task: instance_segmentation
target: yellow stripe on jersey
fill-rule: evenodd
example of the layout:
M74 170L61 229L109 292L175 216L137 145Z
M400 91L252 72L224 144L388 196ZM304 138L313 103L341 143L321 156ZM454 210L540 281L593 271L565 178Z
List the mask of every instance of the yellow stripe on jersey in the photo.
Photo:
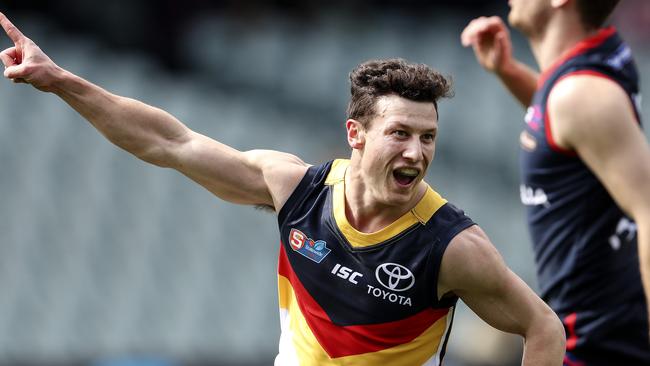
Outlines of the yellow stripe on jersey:
M286 318L282 320L284 322L282 333L288 332L290 342L285 342L283 345L286 349L280 349L280 354L285 353L296 356L299 361L299 366L318 365L327 365L331 360L319 343L309 327L299 307L290 282L285 276L278 275L278 284L280 303L280 308L287 311ZM287 336L287 334L282 334L281 338Z
M331 167L325 182L325 185L333 185L344 181L345 173L350 162L349 159L337 159L332 162Z
M357 230L349 223L345 214L345 183L344 179L346 170L349 164L349 160L343 159L337 159L333 163L327 178L325 184L333 186L333 197L332 202L335 220L340 230L353 247L363 247L381 243L399 234L407 229L417 223L425 224L434 215L437 210L445 204L447 200L443 198L428 185L426 193L414 208L394 222L388 226L376 232L370 233L364 233Z
M278 281L279 295L281 311L284 315L282 334L281 338L286 338L281 343L279 359L296 360L300 366L364 366L371 365L394 366L439 365L439 356L440 348L450 329L449 325L453 310L443 317L439 319L421 334L410 342L380 351L331 359L318 342L308 325L299 307L290 282L286 277L278 275Z

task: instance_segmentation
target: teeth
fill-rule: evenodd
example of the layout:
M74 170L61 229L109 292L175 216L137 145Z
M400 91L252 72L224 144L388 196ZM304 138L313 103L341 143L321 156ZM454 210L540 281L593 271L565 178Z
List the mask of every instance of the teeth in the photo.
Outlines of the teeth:
M399 174L403 174L402 175L414 177L418 175L419 173L420 172L416 169L412 168L400 168L402 169L398 169Z

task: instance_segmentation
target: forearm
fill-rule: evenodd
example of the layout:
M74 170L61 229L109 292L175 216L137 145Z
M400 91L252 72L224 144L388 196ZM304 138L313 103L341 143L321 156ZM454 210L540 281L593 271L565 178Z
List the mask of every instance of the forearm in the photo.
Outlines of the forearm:
M538 73L526 65L514 59L495 73L508 90L525 108L530 106L534 94L537 88L537 81L539 77Z
M146 161L159 165L169 165L164 150L172 142L182 140L187 134L189 130L182 123L165 111L135 100L113 94L90 82L71 73L61 69L50 90L62 99L87 120L112 143Z
M546 317L547 319L539 322L539 325L531 328L529 334L525 335L525 339L522 366L558 366L562 365L563 356L565 352L565 347L566 339L563 326L557 317L553 314Z

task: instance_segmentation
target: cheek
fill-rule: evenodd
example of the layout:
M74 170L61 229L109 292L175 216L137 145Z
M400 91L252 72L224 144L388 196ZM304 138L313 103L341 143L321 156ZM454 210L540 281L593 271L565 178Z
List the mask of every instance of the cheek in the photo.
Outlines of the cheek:
M381 141L381 142L374 146L374 154L378 160L389 159L396 154L399 153L400 145L394 141L389 139L386 139Z
M433 159L435 155L435 143L431 146L426 148L424 152L424 156L427 164L429 164Z
M399 155L398 151L391 144L387 142L379 146L374 146L372 149L366 150L366 161L365 163L366 169L372 176L384 176L387 169L390 169L391 162L396 159L396 154Z
M370 145L366 145L364 150L363 165L371 172L376 171L377 167L380 166L383 159L383 151L379 145L375 144Z

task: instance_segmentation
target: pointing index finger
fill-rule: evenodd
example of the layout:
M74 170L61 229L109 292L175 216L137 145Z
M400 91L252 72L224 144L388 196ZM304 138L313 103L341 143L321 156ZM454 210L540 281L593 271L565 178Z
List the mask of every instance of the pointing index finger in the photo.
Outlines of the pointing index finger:
M4 14L0 12L0 24L5 31L9 38L16 44L21 42L25 37L22 33Z

